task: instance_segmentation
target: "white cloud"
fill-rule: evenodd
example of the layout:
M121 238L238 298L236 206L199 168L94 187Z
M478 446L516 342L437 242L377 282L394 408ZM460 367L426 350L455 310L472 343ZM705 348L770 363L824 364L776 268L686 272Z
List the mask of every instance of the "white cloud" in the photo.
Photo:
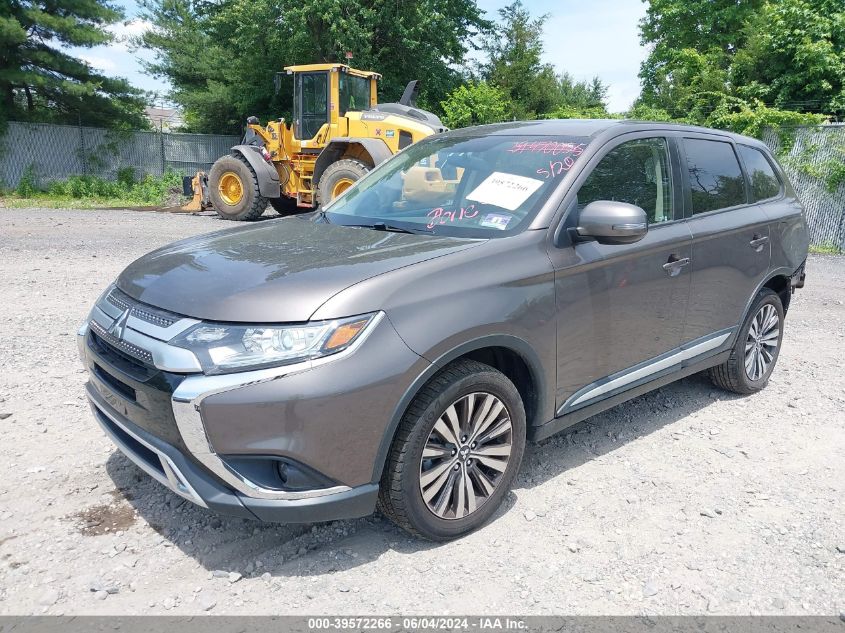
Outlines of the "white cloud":
M142 35L147 31L153 29L153 23L139 18L135 18L124 22L117 23L108 27L107 30L115 36L115 40L110 46L128 52L131 39Z
M91 66L96 69L110 74L117 70L117 65L114 60L109 58L98 55L93 55L86 53L78 54L79 58L86 62Z

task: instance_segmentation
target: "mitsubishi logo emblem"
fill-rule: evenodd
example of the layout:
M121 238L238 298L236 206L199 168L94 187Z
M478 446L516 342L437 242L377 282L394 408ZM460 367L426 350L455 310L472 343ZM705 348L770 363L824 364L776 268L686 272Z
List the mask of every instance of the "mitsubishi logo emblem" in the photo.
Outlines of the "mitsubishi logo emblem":
M131 308L123 311L123 312L113 323L108 330L108 333L118 339L123 339L123 337L127 321L130 314Z

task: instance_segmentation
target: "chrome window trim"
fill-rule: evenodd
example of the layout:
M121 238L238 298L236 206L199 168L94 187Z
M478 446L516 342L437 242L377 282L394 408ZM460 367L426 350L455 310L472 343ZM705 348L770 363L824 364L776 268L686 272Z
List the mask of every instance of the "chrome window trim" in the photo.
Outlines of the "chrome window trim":
M210 376L203 375L189 376L179 384L172 396L172 408L178 429L187 448L196 459L228 485L247 497L278 500L293 500L320 497L352 490L349 486L341 485L322 489L299 491L285 491L263 488L231 469L216 453L206 433L200 410L202 402L207 397L251 385L277 380L290 375L303 372L327 363L347 357L355 352L378 326L384 316L384 312L378 312L361 336L346 349L336 354L283 366L265 369Z
M557 411L558 416L573 408L594 400L606 394L658 373L720 347L733 334L735 327L727 331L718 332L686 344L661 356L590 384L577 391L565 401Z
M93 410L95 419L118 448L128 459L154 479L180 496L202 507L208 507L206 503L197 493L169 456L168 456L127 428L120 420L105 409L100 407L89 397L89 402ZM99 415L106 417L128 435L155 454L160 460L164 475L148 465L136 452L117 436L100 420Z

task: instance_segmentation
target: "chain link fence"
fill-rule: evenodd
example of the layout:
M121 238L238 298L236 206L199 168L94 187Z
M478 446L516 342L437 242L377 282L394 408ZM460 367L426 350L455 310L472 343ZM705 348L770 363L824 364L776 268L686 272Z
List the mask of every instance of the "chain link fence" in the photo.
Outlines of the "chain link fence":
M216 159L225 154L241 140L236 136L166 133L149 131L121 132L89 127L9 122L5 135L0 140L0 185L11 188L16 187L25 172L31 168L38 183L42 184L76 175L94 175L112 180L122 168L132 167L137 178L147 175L160 176L169 170L188 176L199 170L207 171Z
M780 158L781 163L806 210L812 245L829 250L845 252L845 124L770 129L765 132L763 140Z

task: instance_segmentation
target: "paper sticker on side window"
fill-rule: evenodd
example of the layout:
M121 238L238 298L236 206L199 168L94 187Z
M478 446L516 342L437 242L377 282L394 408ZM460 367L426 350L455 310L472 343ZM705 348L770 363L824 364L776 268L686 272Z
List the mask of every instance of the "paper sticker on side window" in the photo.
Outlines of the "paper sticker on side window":
M544 181L500 172L494 172L469 194L465 199L497 206L512 211L516 210L523 203L542 185Z

